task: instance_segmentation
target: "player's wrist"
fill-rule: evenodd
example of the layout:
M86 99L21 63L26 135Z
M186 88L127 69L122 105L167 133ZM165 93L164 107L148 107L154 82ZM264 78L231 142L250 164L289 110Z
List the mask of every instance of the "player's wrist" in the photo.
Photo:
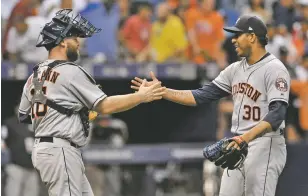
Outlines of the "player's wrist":
M239 137L248 144L251 140L251 139L248 133L246 133L240 136Z
M139 91L138 91L132 95L136 96L137 101L138 103L142 103L146 102L146 97L143 92Z
M167 99L169 92L170 94L170 89L166 87L165 94L162 95L162 99Z

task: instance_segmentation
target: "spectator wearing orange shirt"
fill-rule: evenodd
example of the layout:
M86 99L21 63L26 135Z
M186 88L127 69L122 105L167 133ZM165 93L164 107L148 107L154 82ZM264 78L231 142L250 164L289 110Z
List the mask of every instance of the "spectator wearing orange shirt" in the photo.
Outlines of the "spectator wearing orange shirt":
M185 5L187 8L187 10L185 12L185 17L187 18L192 17L189 15L193 15L196 14L196 10L198 9L198 0L188 0ZM185 25L187 25L186 23Z
M188 20L197 16L195 15L199 13L198 10L199 9L198 6L198 0L189 0L189 2L188 0L184 6L185 8L186 6L185 14L184 12L184 17L185 27L189 26L189 22Z
M127 49L130 54L130 56L134 59L149 43L151 28L151 20L150 22L152 12L151 8L149 4L142 4L138 9L138 13L128 18L123 27L120 33L121 40L123 45Z
M201 5L199 9L191 10L189 14L186 19L186 24L188 31L188 36L190 41L191 47L189 54L190 58L196 63L201 64L211 60L217 61L217 60L221 59L222 55L221 48L222 41L224 40L224 34L223 30L224 23L223 16L215 10L215 0L202 0Z
M298 56L302 56L306 53L308 52L308 20L302 19L302 21L300 21L299 25L295 25L298 27L296 28L294 28L293 35L293 43L297 50L298 54Z

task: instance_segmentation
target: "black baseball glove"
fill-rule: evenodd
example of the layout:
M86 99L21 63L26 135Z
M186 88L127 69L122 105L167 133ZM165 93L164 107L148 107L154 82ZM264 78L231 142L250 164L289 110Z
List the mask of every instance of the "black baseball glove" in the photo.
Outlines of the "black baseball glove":
M231 138L227 139L225 138L217 142L216 143L205 147L203 150L204 157L215 163L216 166L220 166L223 168L228 168L229 170L233 170L241 167L247 155L248 151L248 144L240 137L242 136L238 136ZM227 150L227 146L233 141L236 142L239 146L240 150L237 149L233 147Z

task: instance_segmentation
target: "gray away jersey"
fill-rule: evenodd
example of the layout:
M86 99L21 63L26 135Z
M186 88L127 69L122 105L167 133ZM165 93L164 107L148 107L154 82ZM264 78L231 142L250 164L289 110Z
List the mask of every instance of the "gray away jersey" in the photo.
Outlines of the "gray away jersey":
M85 106L89 109L94 109L96 105L102 99L106 98L106 94L102 91L94 84L90 80L84 72L81 67L76 66L63 63L63 64L58 65L52 69L48 77L47 75L43 87L43 91L46 95L48 99L52 100L58 104L68 108L72 108L78 111L80 109ZM57 137L69 140L80 146L86 145L86 138L84 135L83 126L79 114L75 114L68 116L48 107L45 105L36 103L32 108L31 105L31 101L33 90L32 78L33 73L28 79L24 86L21 101L19 108L19 112L25 114L30 111L33 127L35 131L35 137ZM38 76L40 79L45 72L48 64L52 62L52 60L47 60L39 65Z
M237 134L242 134L254 127L268 114L269 110L268 108L271 101L280 101L288 102L290 87L290 77L288 72L282 62L273 55L270 55L253 65L248 65L245 58L240 61L233 63L220 73L218 77L212 82L223 90L232 94L234 105L232 117L232 125L231 132ZM274 130L275 132L268 133L267 135L274 134L280 134L279 129L284 128L286 123L283 121L278 130Z

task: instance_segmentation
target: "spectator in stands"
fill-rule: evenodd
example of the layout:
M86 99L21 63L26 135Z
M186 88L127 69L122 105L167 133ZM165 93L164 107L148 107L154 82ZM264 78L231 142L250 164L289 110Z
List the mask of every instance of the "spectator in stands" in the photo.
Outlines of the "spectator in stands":
M11 14L11 12L16 4L17 2L18 4L19 0L2 0L1 3L1 19L5 20L9 20L8 19ZM3 24L2 22L2 24L1 27Z
M32 127L25 124L21 124L17 118L18 112L18 105L13 109L15 109L14 115L9 118L5 120L1 128L2 149L7 148L10 153L10 163L5 166L5 170L7 177L5 188L5 195L8 196L39 196L39 177L36 171L33 167L31 159L31 153L34 142L34 134L32 130Z
M134 11L135 7L139 7L135 5L139 3L140 2L135 2L133 3L127 0L118 0L118 3L120 11L120 19L118 29L119 29L118 34L119 45L118 46L118 61L122 61L123 60L126 62L132 62L135 60L131 58L130 59L129 53L125 45L124 46L123 38L121 30L122 30L126 22L129 17L137 12L138 11Z
M220 8L223 9L229 9L236 10L240 12L242 10L246 7L249 6L249 2L246 0L245 1L241 0L217 0L220 1ZM264 2L264 6L265 10L269 10L268 11L272 9L272 4L277 1L280 1L278 0L261 0Z
M13 25L13 21L16 17L17 16L23 17L25 18L29 16L34 16L38 14L37 7L39 4L39 0L20 0L14 7L10 15L6 24L6 26L3 38L2 39L2 56L3 54L5 58L6 57L7 47L6 49L7 44L8 36L10 30Z
M104 30L99 34L90 38L86 39L85 43L86 51L89 57L94 58L101 59L105 59L110 62L111 61L116 61L118 56L118 29L120 21L121 15L119 6L117 1L112 0L102 0L99 2L94 2L88 3L87 7L83 10L81 12L82 15L89 20L93 22L91 23L98 28L102 28Z
M298 10L299 8L300 17L304 20L308 20L308 1L306 0L297 0L297 2L299 6Z
M283 25L285 24L282 24L278 25L276 29L277 29L276 34L274 39L274 43L279 47L284 46L288 48L289 52L288 58L288 62L292 64L298 61L299 59L299 55L295 46L293 40L291 32L288 31L287 26Z
M280 61L284 64L288 71L290 75L291 79L296 79L297 75L295 71L295 67L296 67L294 64L290 64L288 60L289 53L289 49L286 47L285 46L281 46L279 49L279 56L276 57L279 58Z
M25 18L22 16L16 16L12 22L13 25L8 34L8 39L6 48L9 55L9 60L10 60L16 63L21 62L37 63L47 58L48 52L43 48L38 48L35 46L38 39L41 28L45 23L45 19L38 16L34 16Z
M307 122L308 116L308 54L305 54L302 58L301 65L297 66L295 70L297 74L297 79L291 81L291 92L295 94L299 97L299 124L300 126L298 132L300 136L305 137L308 139L308 120Z
M267 37L268 35L268 44L266 46L267 51L269 51L269 52L277 57L278 57L279 51L278 53L279 49L279 46L277 46L274 44L274 40L276 33L276 27L274 23L275 22L271 22L267 24L267 28L268 32Z
M150 36L151 28L151 8L149 4L141 4L138 9L138 13L129 17L121 30L120 36L122 43L128 52L131 59L136 59L137 55L149 45Z
M292 30L293 23L295 22L295 16L294 0L281 0L274 3L273 4L273 19L277 25L282 25L282 24L286 26L289 32L293 31Z
M296 60L298 56L297 51L293 43L292 36L288 31L286 26L283 24L278 25L280 26L274 26L276 25L272 23L267 25L268 29L268 35L269 41L267 45L266 46L267 51L269 52L278 58L280 54L279 51L281 47L285 47L288 48L288 62L292 64L295 63Z
M308 19L301 19L301 21L297 23L296 24L294 28L293 35L293 43L296 48L297 51L299 56L303 56L304 54L308 52Z
M181 0L167 0L167 2L171 11L173 12L174 11L179 7L181 2L179 1Z
M245 7L242 12L243 15L252 14L250 15L255 15L259 17L263 20L264 23L268 23L271 19L271 15L269 11L265 9L265 5L264 0L249 0L249 6Z
M61 9L72 9L76 12L78 12L85 8L87 3L86 0L44 0L41 5L39 11L39 15L46 18L47 21L50 21L55 15L55 13Z
M189 1L184 1L187 3L182 3L182 7L178 8L182 10L178 10L177 16L178 15L180 17L183 22L185 26L186 36L188 39L188 33L187 26L188 26L187 22L187 18L192 18L196 15L198 8L198 0L187 0ZM191 45L188 41L188 45L185 52L185 56L188 58L190 57ZM180 12L183 10L184 11L183 16L181 15L182 13Z
M157 19L152 25L152 29L150 41L150 45L142 52L137 61L145 61L150 54L150 58L156 62L160 63L168 61L179 61L183 60L184 53L187 46L187 42L186 37L184 24L182 22L180 18L170 13L169 7L167 3L162 3L157 6Z
M179 6L175 11L174 9L174 14L179 17L184 25L185 25L185 19L186 7L184 6Z
M199 64L204 63L208 61L217 61L221 56L221 45L224 39L224 31L223 33L224 20L222 16L219 12L215 11L215 0L201 0L201 4L199 9L195 9L195 13L190 13L186 19L189 40L191 45L190 57L194 62Z
M121 17L120 22L119 28L123 28L122 27L128 18L129 16L130 18L130 7L131 5L129 1L127 0L120 0L118 1L120 12Z
M187 0L189 1L185 3L187 4L186 6L187 10L186 8L185 15L185 19L187 18L189 18L194 17L194 16L197 12L199 4L198 6L198 0ZM187 21L185 20L185 26L187 26Z
M289 142L295 142L299 141L300 137L297 133L299 123L298 114L297 99L298 101L297 95L293 94L295 93L290 92L289 97L289 105L287 113L286 122L286 136ZM291 79L296 79L296 75L295 70L293 65L289 64L288 59L288 54L289 54L288 50L285 46L281 46L279 50L279 55L278 57L280 60L286 67L289 72Z

